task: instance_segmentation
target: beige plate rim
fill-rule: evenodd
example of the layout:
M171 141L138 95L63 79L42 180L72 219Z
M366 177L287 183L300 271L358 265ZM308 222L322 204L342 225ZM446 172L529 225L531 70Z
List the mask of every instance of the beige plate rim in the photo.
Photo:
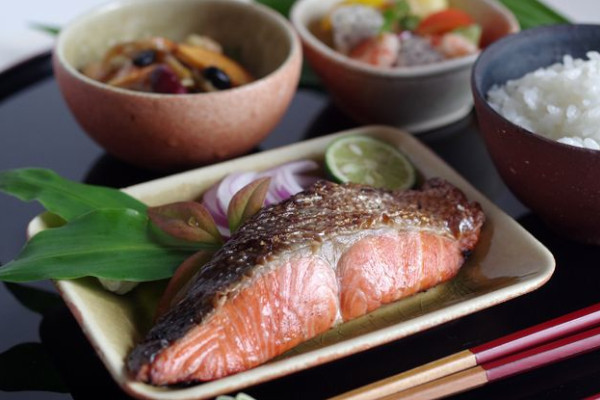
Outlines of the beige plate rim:
M442 176L463 190L470 199L478 201L482 206L488 218L496 224L494 235L500 234L500 230L510 231L510 236L520 241L536 264L534 272L528 274L521 280L495 290L471 297L446 307L397 324L317 349L274 361L232 376L186 388L158 388L131 380L125 370L123 354L119 354L114 348L110 331L104 323L103 310L84 300L86 288L71 281L57 281L56 285L87 337L113 377L126 392L138 398L176 400L207 398L231 392L378 346L495 305L535 290L549 280L555 268L554 257L540 242L474 188L470 184L416 138L403 131L385 126L366 126L301 142L276 149L140 184L124 189L128 193L150 204L177 200L177 197L169 198L169 193L174 187L179 189L177 196L192 199L200 193L190 182L202 181L205 188L229 173L237 170L264 169L288 161L322 156L325 148L333 139L345 135L370 135L384 139L396 145L407 154L425 177ZM29 223L28 232L31 236L45 228L42 218L38 216Z

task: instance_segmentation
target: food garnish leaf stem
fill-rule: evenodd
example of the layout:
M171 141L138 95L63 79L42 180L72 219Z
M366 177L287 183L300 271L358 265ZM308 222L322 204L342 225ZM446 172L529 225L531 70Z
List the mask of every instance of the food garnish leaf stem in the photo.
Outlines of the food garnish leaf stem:
M271 178L267 177L264 177L251 182L236 193L231 200L228 207L227 215L230 231L233 233L249 218L260 210L263 206L268 191Z
M149 219L166 233L177 238L188 241L209 244L219 245L223 243L223 239L210 212L200 203L190 201L188 202L178 202L156 207L149 207L148 212Z

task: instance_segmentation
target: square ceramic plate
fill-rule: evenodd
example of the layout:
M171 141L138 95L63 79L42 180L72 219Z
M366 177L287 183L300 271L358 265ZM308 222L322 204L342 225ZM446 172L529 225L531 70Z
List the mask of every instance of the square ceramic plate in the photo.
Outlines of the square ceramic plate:
M94 278L57 282L58 289L100 357L114 378L125 391L136 397L151 399L193 399L206 398L233 391L352 354L398 339L525 294L543 285L553 273L555 264L552 254L516 222L493 204L415 138L404 132L387 127L371 126L340 133L249 156L130 187L124 190L152 206L177 201L199 199L204 190L230 172L244 170L262 170L289 161L308 158L322 161L325 148L333 139L345 135L363 134L375 136L395 145L406 153L424 177L443 177L464 191L469 198L481 204L487 216L480 242L458 276L446 283L428 291L384 307L368 315L339 326L263 365L232 376L186 388L160 388L133 381L127 375L124 361L127 355L149 327L152 311L152 284L143 285L128 295L120 296L104 291ZM45 228L42 218L38 217L30 225L30 234Z

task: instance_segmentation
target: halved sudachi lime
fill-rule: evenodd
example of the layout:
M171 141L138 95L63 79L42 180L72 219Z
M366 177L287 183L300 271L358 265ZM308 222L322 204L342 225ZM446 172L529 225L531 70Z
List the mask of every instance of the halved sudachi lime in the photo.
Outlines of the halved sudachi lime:
M331 143L326 150L325 157L325 164L327 172L333 180L343 183L350 182L370 185L378 188L395 189L409 189L414 185L416 177L415 169L406 156L397 148L383 141L368 136L346 136L338 139Z

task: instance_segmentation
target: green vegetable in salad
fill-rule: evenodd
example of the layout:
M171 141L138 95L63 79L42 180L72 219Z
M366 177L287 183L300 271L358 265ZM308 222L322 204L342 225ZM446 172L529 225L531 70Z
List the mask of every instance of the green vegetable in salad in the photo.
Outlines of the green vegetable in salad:
M477 24L473 24L465 27L459 27L452 31L452 32L460 35L464 37L476 45L479 45L481 39L482 31L481 27Z
M382 32L392 32L402 29L412 30L418 25L420 18L412 14L411 13L411 8L406 0L396 0L392 7L385 9L382 14L384 22L380 30ZM413 29L409 28L413 26Z

